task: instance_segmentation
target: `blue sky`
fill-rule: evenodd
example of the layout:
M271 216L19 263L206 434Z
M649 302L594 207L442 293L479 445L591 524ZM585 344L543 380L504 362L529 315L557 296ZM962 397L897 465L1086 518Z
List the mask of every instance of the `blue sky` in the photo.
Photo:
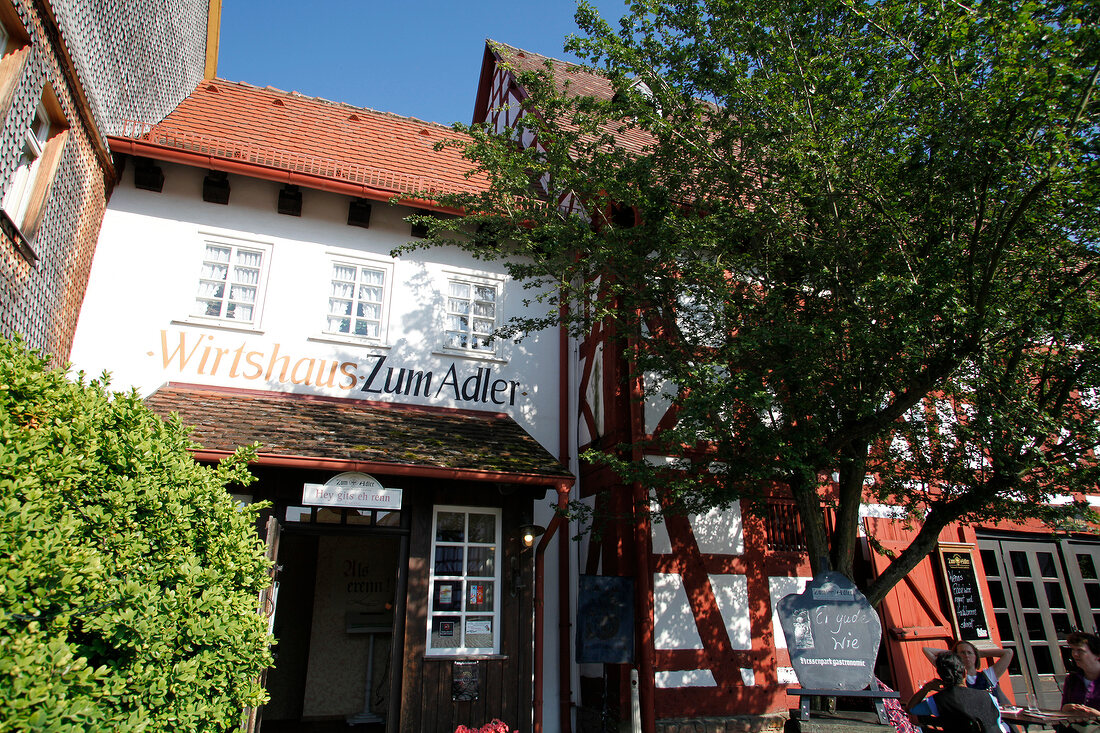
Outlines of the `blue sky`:
M434 0L317 0L307 3L285 0L223 0L218 66L218 77L285 90L446 124L471 118L486 37L556 58L571 58L561 50L566 37L577 30L574 22L575 0L477 0L467 3ZM625 12L624 0L594 0L602 17L615 21Z

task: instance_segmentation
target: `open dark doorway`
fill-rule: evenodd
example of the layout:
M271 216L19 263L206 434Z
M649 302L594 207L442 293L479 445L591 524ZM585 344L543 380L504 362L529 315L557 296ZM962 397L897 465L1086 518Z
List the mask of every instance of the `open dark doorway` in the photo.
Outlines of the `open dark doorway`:
M382 732L389 707L392 634L400 557L400 539L396 536L356 533L295 532L288 527L281 540L278 563L280 568L274 630L276 640L274 668L266 676L270 702L263 708L262 733L320 733L331 730L371 733Z

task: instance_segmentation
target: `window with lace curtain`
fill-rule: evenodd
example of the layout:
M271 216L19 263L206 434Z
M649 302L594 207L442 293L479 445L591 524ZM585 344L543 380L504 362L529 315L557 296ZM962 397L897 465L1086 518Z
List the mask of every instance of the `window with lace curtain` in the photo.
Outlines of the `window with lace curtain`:
M10 3L0 2L0 98L9 99L11 108L5 110L10 137L4 141L4 149L19 151L15 166L6 180L0 180L1 227L23 253L34 262L37 258L31 246L43 217L68 134L68 122L50 83L46 82L37 97L16 94L15 89L26 79L31 58L30 38Z
M31 121L23 132L20 150L20 156L1 204L3 209L21 229L24 225L24 218L28 208L44 149L50 135L50 120L44 106L39 104Z
M268 261L270 257L270 248L258 243L208 240L205 244L196 297L191 315L198 318L212 319L256 327L259 322Z
M496 353L497 346L493 333L498 325L500 284L492 281L453 277L448 279L445 320L445 349L491 355Z
M3 197L0 202L8 235L21 241L29 248L43 219L54 181L68 135L68 126L56 96L47 83L39 99L19 132L18 140L8 142L17 145L19 153L15 167L8 179L2 183ZM26 54L12 53L0 60L0 93L4 93L14 80L4 78L4 73L23 68L18 63L20 58L26 59Z
M329 335L373 342L385 342L388 294L392 275L392 266L386 263L355 259L340 258L332 260L327 306L327 312L324 332Z

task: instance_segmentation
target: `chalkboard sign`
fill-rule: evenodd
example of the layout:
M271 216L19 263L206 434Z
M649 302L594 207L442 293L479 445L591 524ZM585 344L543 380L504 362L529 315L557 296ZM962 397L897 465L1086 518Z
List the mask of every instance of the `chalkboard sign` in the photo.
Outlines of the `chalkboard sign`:
M941 567L950 602L956 635L957 639L971 641L988 641L990 634L975 566L972 545L940 543L938 550Z
M794 670L803 688L854 691L867 689L873 680L874 667L881 639L881 625L877 614L863 595L848 578L837 572L830 571L816 576L807 586L803 593L787 595L776 604Z

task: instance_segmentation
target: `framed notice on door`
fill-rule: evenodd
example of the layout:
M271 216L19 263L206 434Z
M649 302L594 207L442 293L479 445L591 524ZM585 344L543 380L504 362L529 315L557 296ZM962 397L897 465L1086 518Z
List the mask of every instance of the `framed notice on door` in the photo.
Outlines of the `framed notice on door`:
M938 555L945 585L948 594L956 638L974 642L988 641L991 635L985 613L984 602L974 560L975 547L969 544L941 543L938 547Z

